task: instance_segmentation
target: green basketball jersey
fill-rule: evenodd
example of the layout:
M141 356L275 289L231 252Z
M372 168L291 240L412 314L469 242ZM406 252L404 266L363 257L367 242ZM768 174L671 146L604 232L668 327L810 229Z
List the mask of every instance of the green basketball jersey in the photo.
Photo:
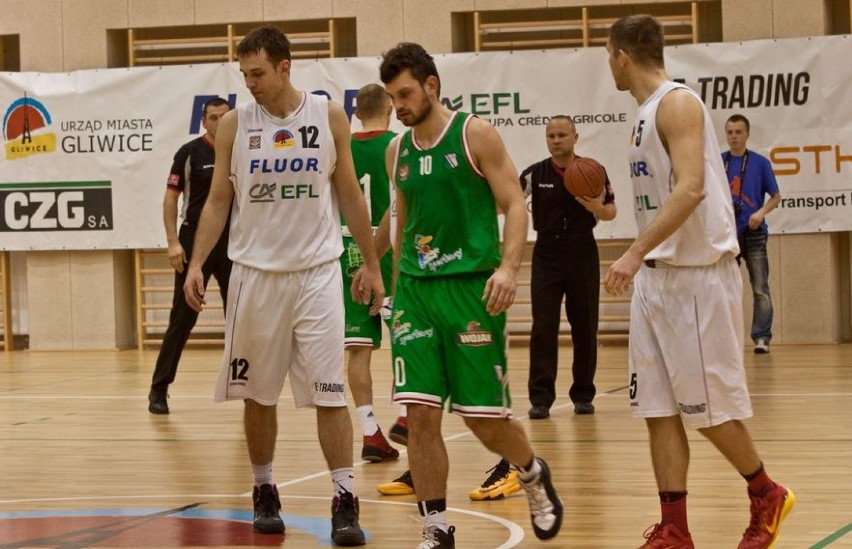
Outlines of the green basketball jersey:
M380 132L361 132L353 134L351 138L351 147L356 174L365 197L372 225L377 227L390 204L389 180L385 163L385 150L396 134L388 131ZM346 224L342 218L341 223Z
M403 227L399 271L412 276L447 276L492 270L499 266L500 258L498 226L495 201L487 181L471 167L465 140L465 129L472 115L455 112L444 134L432 148L424 150L414 142L411 129L403 135L396 158L395 177L397 187L403 194L406 206L406 223Z

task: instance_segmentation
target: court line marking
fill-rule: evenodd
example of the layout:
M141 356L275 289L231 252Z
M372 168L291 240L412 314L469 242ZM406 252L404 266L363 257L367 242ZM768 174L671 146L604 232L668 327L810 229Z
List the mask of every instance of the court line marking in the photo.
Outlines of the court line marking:
M93 501L123 499L131 500L136 499L140 500L149 499L197 498L206 498L210 499L221 498L231 498L244 497L244 495L222 494L203 494L199 495L126 495L104 496L85 496L54 498L39 498L0 500L0 505L8 504L23 503L65 502L78 501ZM45 510L46 512L53 510Z
M812 549L820 549L824 548L848 534L852 531L852 523L850 523L826 537L809 548Z
M233 495L221 495L209 494L195 495L189 494L187 495L111 496L91 496L72 498L48 498L17 500L0 500L0 504L17 503L78 501L129 500L174 499L225 499L244 498L245 494ZM495 549L510 549L516 547L525 537L525 533L522 527L516 523L498 516L471 510L451 507L446 510L491 521L502 525L508 530L509 536L507 540ZM416 508L417 503L387 501L372 499L363 499L359 497L359 502L385 505L404 506ZM331 498L316 496L282 495L288 500L297 499L326 501ZM419 519L413 518L414 522L419 523Z
M147 399L147 395L128 396L124 395L20 395L4 394L0 393L0 400L120 400L125 401L129 398L136 400ZM761 393L751 392L749 396L753 397L852 397L852 392L828 392L806 393ZM627 386L623 386L598 393L595 398L623 398L623 395L615 394L627 389ZM208 400L212 401L212 397L205 395L183 395L174 397L178 400ZM513 401L522 398L528 398L527 394L513 393ZM573 405L570 403L553 407L552 409L558 409ZM516 419L525 419L527 416L512 416ZM281 400L285 401L293 399L283 396ZM381 394L377 398L384 398Z
M247 492L236 495L214 495L150 496L98 496L71 498L53 498L10 500L0 500L0 504L92 500L128 499L177 498L243 498L251 496L253 492ZM509 531L509 539L495 549L512 549L525 539L525 533L522 527L515 522L492 514L447 506L447 510L481 518L503 525ZM280 487L292 486L302 482L330 475L330 471L326 470L296 478L282 483L275 483ZM359 497L359 501L389 505L404 505L416 507L416 503L397 502L368 499L363 499ZM474 435L470 429L443 438L445 442L472 435ZM327 497L305 496L282 495L289 498L329 500ZM573 406L572 402L551 407L552 410L558 410ZM370 462L363 460L353 462L353 467L360 467ZM514 419L519 420L529 419L527 415L519 416L512 415ZM400 456L407 455L407 447L400 451ZM84 398L82 397L64 397L68 398ZM10 398L25 398L16 396Z
M251 491L237 495L139 496L113 496L8 500L0 500L0 504L39 502L48 502L111 499L137 499L190 497L223 498L242 498L251 496ZM447 510L478 517L501 524L510 532L510 539L496 549L510 549L517 546L525 537L525 532L518 524L498 516L459 508L448 507ZM95 396L72 395L66 396L38 395L33 396L21 395L0 395L0 400L39 399L99 399L119 399L126 400L127 396L111 396L107 395ZM852 396L852 393L841 393L750 393L750 397L791 397ZM852 522L813 545L809 549L823 549L852 531ZM292 486L302 482L330 475L330 471L321 471L281 483L276 483L280 487ZM620 386L599 393L596 398L609 397L624 398L619 392L626 390L628 386ZM389 505L401 505L416 506L416 503L395 502L369 499L363 499L359 497L359 501ZM474 434L469 429L443 438L445 442ZM573 406L573 402L552 406L551 411L557 411ZM286 498L315 499L327 500L331 498L287 495ZM183 396L181 399L209 399L210 396ZM528 415L512 415L515 420L528 420ZM363 461L355 461L352 467L359 467L371 462ZM399 450L400 456L407 455L407 448ZM518 394L512 399L527 396ZM144 394L138 398L147 398ZM288 400L283 395L281 400Z
M525 537L525 533L522 527L514 522L496 515L465 509L451 507L447 507L447 511L451 511L476 517L495 522L504 526L509 532L509 539L495 549L510 549L518 545ZM417 507L417 503L378 500L374 499L363 499L359 497L359 502L364 502L388 505ZM297 498L302 499L329 500L329 498L314 496L288 496L289 499ZM420 526L419 513L414 521Z

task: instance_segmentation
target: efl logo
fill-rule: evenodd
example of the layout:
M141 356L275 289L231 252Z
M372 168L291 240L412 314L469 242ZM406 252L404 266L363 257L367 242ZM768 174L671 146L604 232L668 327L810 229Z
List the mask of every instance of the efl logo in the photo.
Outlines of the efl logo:
M90 182L28 183L0 184L0 202L3 208L3 216L0 220L0 232L75 231L100 230L113 230L113 222L111 182L106 181Z
M495 93L472 93L465 102L465 96L460 95L453 98L441 98L442 104L449 109L455 111L462 109L465 104L469 105L469 109L472 114L481 115L494 115L505 114L505 111L510 111L514 114L523 114L530 113L532 109L526 108L522 105L522 98L520 92L499 92Z
M54 133L47 131L52 122L49 113L42 103L25 95L24 97L16 100L9 106L3 118L3 135L5 139L6 158L10 160L24 158L35 154L55 152L56 148L56 138Z

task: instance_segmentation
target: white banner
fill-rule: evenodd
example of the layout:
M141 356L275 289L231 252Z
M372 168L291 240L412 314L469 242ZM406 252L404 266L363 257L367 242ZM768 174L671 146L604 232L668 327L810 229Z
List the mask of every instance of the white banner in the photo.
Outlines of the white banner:
M166 244L162 220L162 205L168 172L175 152L199 130L200 110L208 95L227 95L243 87L240 74L231 67L212 65L200 67L164 67L84 71L54 74L0 73L0 110L3 114L3 159L0 163L0 205L4 209L0 225L0 248L8 250L160 248Z
M0 73L0 111L3 115L3 149L0 153L0 250L163 248L162 203L167 174L177 148L200 132L200 108L208 98L218 95L234 102L251 100L235 64L98 70L69 73ZM848 37L817 38L669 47L666 64L671 77L684 80L701 94L712 113L720 143L725 151L724 122L733 113L745 114L752 122L750 148L771 158L784 201L767 219L772 232L806 232L852 230L852 74L845 60ZM519 170L548 156L543 132L550 115L567 114L575 117L580 137L576 152L603 162L614 185L620 215L613 221L599 224L595 232L599 238L631 238L636 232L628 173L627 143L636 105L631 95L614 89L604 48L584 49L437 55L436 60L442 81L442 99L448 107L475 113L493 123L501 133ZM291 76L297 88L329 96L351 112L358 87L378 80L379 58L295 61Z
M670 76L683 79L701 95L713 115L722 150L727 150L724 131L725 120L732 114L745 114L751 125L749 148L770 158L782 197L781 205L766 218L772 233L811 233L825 231L847 231L852 229L852 65L849 61L849 36L834 36L783 40L765 40L736 44L713 44L668 49L667 63Z

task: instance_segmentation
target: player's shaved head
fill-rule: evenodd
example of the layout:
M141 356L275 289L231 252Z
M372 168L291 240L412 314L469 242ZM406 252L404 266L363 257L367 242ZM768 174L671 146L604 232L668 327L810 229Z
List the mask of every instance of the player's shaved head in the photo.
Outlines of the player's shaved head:
M573 120L569 115L563 115L559 114L561 115L556 115L551 117L548 126L555 121L563 121L568 123L569 127L572 132L576 133L576 126Z

